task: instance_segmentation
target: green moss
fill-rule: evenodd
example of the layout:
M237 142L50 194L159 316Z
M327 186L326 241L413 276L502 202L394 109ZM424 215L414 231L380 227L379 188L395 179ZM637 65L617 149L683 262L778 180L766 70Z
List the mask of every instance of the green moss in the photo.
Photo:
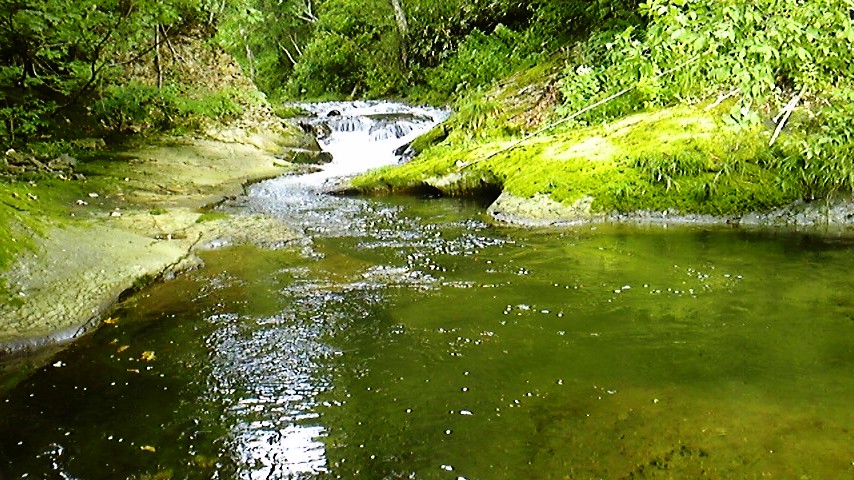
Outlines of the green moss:
M72 221L73 207L75 200L82 197L83 182L41 178L37 181L15 181L2 184L0 191L0 269L8 268L20 252L34 249L35 244L34 236L42 233L46 225Z
M210 211L212 212L206 212L199 216L195 223L201 223L213 221L223 219L228 217L226 213Z
M491 182L509 193L526 199L541 194L568 205L585 197L592 197L594 212L619 212L676 210L685 213L728 215L765 210L784 205L804 196L803 184L790 173L776 167L780 152L768 147L768 132L760 128L735 127L724 123L719 112L684 106L635 114L609 124L583 128L565 128L530 139L513 149L489 156L511 145L512 139L496 131L481 136L451 135L441 144L430 147L409 164L371 172L356 179L353 185L366 190L402 191L417 185L430 184L451 195L467 195L466 185L478 185L472 179Z
M290 119L290 118L303 117L311 115L311 113L301 106L283 103L276 103L273 107L274 114L281 118Z
M66 180L45 174L31 174L0 182L0 270L7 270L21 253L34 250L38 238L50 226L61 226L84 221L96 210L107 211L123 206L124 180L127 174L127 160L105 151L87 155L77 151L79 162L74 171L84 176L82 180ZM78 201L87 203L79 206Z
M156 281L156 277L150 274L146 274L139 277L134 280L132 285L131 290L135 291L139 291L152 284Z
M448 136L448 127L440 124L425 133L421 135L411 142L411 148L418 154L430 147L438 144L445 140Z

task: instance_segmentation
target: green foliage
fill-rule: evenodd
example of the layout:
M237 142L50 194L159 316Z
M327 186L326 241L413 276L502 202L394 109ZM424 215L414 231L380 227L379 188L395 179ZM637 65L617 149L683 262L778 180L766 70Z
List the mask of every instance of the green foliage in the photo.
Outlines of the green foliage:
M854 149L854 132L851 121L854 116L854 88L849 86L832 89L812 117L800 125L803 133L787 140L773 165L795 178L794 182L805 190L805 197L809 199L821 198L838 193L854 193L854 160L850 154Z
M352 95L369 97L414 96L441 102L466 89L484 86L518 68L537 55L549 54L569 40L601 28L615 28L637 22L637 0L538 0L531 2L515 0L404 0L400 1L408 29L402 31L389 0L238 0L226 7L217 38L243 65L260 87L273 98L338 98ZM434 90L431 94L424 93L426 88Z
M117 2L113 0L98 0L87 2L73 2L58 0L17 0L0 2L0 124L0 142L7 144L24 142L44 133L49 128L61 126L59 122L65 113L78 107L80 102L87 101L103 87L105 80L119 77L125 64L153 54L155 28L174 33L195 28L210 21L219 2L208 0L139 0L132 2Z
M528 25L533 15L533 3L509 0L487 1L450 0L441 2L425 0L413 0L406 3L409 16L412 42L411 49L415 63L425 68L436 67L452 56L461 42L473 31L492 32L499 25L504 25L511 29L519 30Z
M594 34L576 46L564 74L562 115L573 113L629 86L634 90L580 117L575 124L591 124L616 119L632 112L706 98L721 92L736 91L735 99L722 113L722 119L732 127L752 129L771 117L799 91L813 107L813 119L798 124L798 130L765 166L778 170L781 190L801 192L807 198L818 198L838 192L854 192L854 168L850 159L854 129L850 120L854 111L854 63L850 62L850 45L854 39L854 26L849 15L853 4L848 0L822 0L811 2L782 2L775 0L758 0L753 2L690 0L648 0L638 6L648 24ZM642 160L636 166L668 189L675 185L677 177L701 175L699 158L694 162L690 150L655 160ZM707 193L716 185L707 185Z
M101 98L95 105L94 114L107 128L118 132L132 130L152 129L166 131L178 129L190 129L199 127L205 119L224 121L236 118L245 111L245 104L253 100L240 91L227 89L211 92L201 90L186 92L184 88L177 86L169 86L159 88L138 82L132 82L127 85L108 87Z
M0 107L0 141L4 141L9 144L13 144L22 139L30 138L43 129L49 126L50 122L44 113L53 110L56 106L55 102L48 101L33 97L29 97L26 102Z
M218 19L216 38L219 45L240 61L246 72L258 86L272 98L277 98L283 95L287 83L293 71L295 61L300 58L302 51L311 40L317 20L314 10L314 0L235 0L220 4L224 7Z
M546 41L554 39L559 47L571 40L577 41L586 39L590 34L599 31L611 31L625 28L629 25L636 25L641 22L637 10L640 0L589 0L585 1L571 0L545 0L534 3L535 18L531 23L531 31L538 32L536 36Z
M761 0L750 2L723 1L719 2L653 0L642 4L643 11L651 19L643 52L633 52L636 62L638 54L645 53L658 67L674 65L693 55L703 54L702 60L675 74L674 79L683 94L691 94L724 84L739 87L743 95L751 99L764 99L782 91L805 88L816 92L854 74L847 45L854 41L854 27L849 16L850 0L823 0L807 2L781 2L774 0Z
M320 4L314 34L294 67L287 85L287 92L291 97L312 98L359 96L377 97L394 95L406 87L408 73L401 57L401 40L393 19L394 13L388 0L376 0L355 2L348 0L331 0Z
M473 90L457 101L457 110L448 123L448 128L458 135L464 135L478 137L484 137L495 134L505 123L501 106L495 99L487 97L482 90Z
M359 48L355 42L339 34L331 33L324 33L315 37L313 41L306 47L300 61L295 67L289 86L289 90L293 95L308 98L318 98L331 94L342 96L354 90L359 81L354 74L360 70L357 61L357 52Z
M525 51L520 51L521 35L500 24L489 36L476 29L467 35L454 54L440 66L427 71L427 83L432 93L447 98L476 88L483 87L511 73L518 64L527 56Z
M850 0L823 0L811 2L782 2L775 0L758 0L753 2L692 0L650 0L640 4L640 11L649 22L642 31L633 26L603 35L593 35L580 46L574 62L567 67L564 89L567 111L577 110L624 87L639 86L626 106L610 106L611 111L592 115L587 118L613 118L634 109L671 104L680 100L702 98L725 89L738 88L740 101L732 110L737 120L749 114L751 109L765 102L786 102L795 90L817 93L854 75L848 46L854 39L854 26L849 18Z

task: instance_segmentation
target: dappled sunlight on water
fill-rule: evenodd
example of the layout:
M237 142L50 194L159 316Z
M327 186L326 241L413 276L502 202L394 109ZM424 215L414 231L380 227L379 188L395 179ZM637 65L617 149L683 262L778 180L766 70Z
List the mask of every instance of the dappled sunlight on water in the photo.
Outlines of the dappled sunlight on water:
M847 244L797 236L691 229L664 231L609 227L571 231L519 231L495 228L478 220L478 210L454 200L367 201L367 208L391 212L350 235L316 236L308 248L267 252L243 246L207 254L208 267L133 297L116 315L119 320L59 356L29 380L3 395L0 450L7 459L2 471L13 478L61 470L73 478L117 478L142 472L188 478L554 478L844 478L854 473L854 413L849 406L854 394L854 314L851 249ZM139 357L148 350L157 354L150 362ZM428 220L431 210L443 221Z
M153 286L122 303L109 322L0 395L0 478L148 479L197 478L277 479L378 478L437 479L854 478L854 277L854 243L844 239L697 228L584 227L573 230L518 230L491 226L477 203L445 199L360 199L329 197L290 181L273 180L254 186L250 196L222 209L271 215L309 234L309 240L275 252L237 246L204 254L206 266L170 282Z

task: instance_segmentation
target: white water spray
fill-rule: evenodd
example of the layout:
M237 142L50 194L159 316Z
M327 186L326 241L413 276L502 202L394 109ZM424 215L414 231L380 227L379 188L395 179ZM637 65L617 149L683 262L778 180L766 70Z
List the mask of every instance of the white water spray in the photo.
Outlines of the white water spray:
M304 121L327 131L329 135L319 140L323 149L332 154L332 162L321 167L321 172L290 178L289 182L310 186L320 186L332 179L355 175L375 168L398 163L401 157L394 152L449 117L448 111L430 107L420 107L390 102L330 102L300 105L314 115Z

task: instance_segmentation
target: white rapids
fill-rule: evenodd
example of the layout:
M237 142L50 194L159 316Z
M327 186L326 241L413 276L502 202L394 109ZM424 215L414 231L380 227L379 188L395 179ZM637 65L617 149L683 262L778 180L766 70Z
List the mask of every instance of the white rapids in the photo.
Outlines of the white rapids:
M333 155L332 162L323 166L321 171L306 175L291 177L287 181L309 186L320 186L335 178L352 176L376 168L398 163L401 158L395 151L448 118L448 110L383 101L379 102L330 102L298 105L315 115L303 121L313 125L318 125L330 133L324 138L319 139L322 148Z

